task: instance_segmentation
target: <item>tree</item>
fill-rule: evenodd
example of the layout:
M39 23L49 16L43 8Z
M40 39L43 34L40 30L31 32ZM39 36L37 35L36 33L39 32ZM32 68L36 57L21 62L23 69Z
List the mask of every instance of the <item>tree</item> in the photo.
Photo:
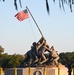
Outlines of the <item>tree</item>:
M0 55L3 51L4 53L4 47L3 49L1 45L0 48Z
M4 53L6 54L0 54L0 67L5 68L8 66L9 57L8 54Z
M60 59L61 63L65 65L68 69L68 75L71 75L72 69L74 66L73 67L74 63L74 52L68 52L64 53L60 53L59 57L60 55Z
M70 65L74 64L74 52L68 52L64 53L61 53L59 54L60 58L60 62L65 65L67 66L68 64L72 64Z
M66 10L64 9L64 5L67 4L69 6L72 13L72 5L74 4L74 0L58 0L59 3L59 6L60 8L63 8L63 10ZM48 0L45 0L45 3L46 3L46 9L47 9L48 15L50 13L50 10L49 10L49 3L48 3ZM18 10L18 6L17 6L17 0L14 0L14 5L16 10ZM22 7L22 4L21 3L22 0L19 0L19 3L21 8ZM53 2L55 3L57 0L53 0ZM5 2L5 0L2 0L3 2ZM0 0L1 1L1 0Z
M15 54L11 55L6 54L0 54L0 67L4 68L2 69L9 68L13 68L19 65L22 60L23 60L23 56L21 55L16 54L18 55Z

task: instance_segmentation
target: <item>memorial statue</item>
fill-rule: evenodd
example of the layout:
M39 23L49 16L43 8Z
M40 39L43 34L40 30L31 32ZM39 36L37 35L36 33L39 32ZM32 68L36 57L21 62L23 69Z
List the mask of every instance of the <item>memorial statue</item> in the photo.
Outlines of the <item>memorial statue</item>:
M53 64L57 66L58 66L58 64L59 56L57 52L54 48L54 46L53 46L50 48L46 41L46 39L42 36L40 40L36 43L37 42L33 42L33 43L30 50L24 55L24 60L21 62L20 67L21 65L24 66L22 65L27 66L32 66L45 65ZM46 50L48 53L49 54L45 54Z

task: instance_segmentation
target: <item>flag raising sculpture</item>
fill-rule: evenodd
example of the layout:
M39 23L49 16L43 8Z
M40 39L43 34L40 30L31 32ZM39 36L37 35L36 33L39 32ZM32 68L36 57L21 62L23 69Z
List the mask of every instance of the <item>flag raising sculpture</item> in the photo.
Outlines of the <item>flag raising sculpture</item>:
M29 16L27 9L24 10L19 12L14 16L20 21L22 21L30 17Z
M58 62L59 57L58 54L56 50L55 51L53 46L50 48L49 45L47 44L46 39L44 37L37 23L36 22L29 9L28 9L28 7L26 6L26 10L22 11L16 14L15 16L18 20L23 21L24 19L29 18L28 12L29 12L30 15L30 14L34 22L34 21L42 37L40 39L38 42L33 42L32 46L31 46L31 50L29 51L25 54L25 57L24 60L21 62L21 64L19 65L19 67L22 67L22 66L26 67L27 66L27 67L30 66L33 67L33 66L40 66L41 65L41 66L44 66L44 63L45 65L50 65L51 64L54 65L58 67L59 63ZM45 54L46 51L49 53L49 55L48 54ZM54 60L53 58L55 58ZM55 56L54 56L55 53ZM44 71L45 71L45 68ZM27 12L27 11L29 11ZM52 54L52 53L54 53ZM52 57L53 56L53 57ZM52 59L52 60L51 59ZM55 62L54 62L55 61ZM45 74L45 73L44 73Z

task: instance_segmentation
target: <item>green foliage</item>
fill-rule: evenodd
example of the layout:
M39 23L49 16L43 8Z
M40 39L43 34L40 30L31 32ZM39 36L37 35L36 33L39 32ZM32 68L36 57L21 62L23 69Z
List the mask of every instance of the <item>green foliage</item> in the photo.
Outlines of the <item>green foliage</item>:
M21 55L12 54L14 55L2 54L0 54L0 67L5 68L12 68L18 66L23 59L23 56Z
M65 65L72 64L74 64L74 52L67 52L65 53L61 53L59 54L60 58L60 62Z
M64 7L65 4L69 6L72 13L72 5L74 4L74 0L58 0L59 6L61 9L62 7L64 11L65 10ZM15 0L14 1L14 5L16 10L18 10L17 1L19 1L20 7L22 7L21 1L23 0ZM49 11L49 5L48 0L45 0L47 12L49 13L50 9ZM55 3L57 0L51 0ZM5 0L1 0L4 2L5 2Z
M1 45L0 47L0 54L4 52L4 47L3 49Z

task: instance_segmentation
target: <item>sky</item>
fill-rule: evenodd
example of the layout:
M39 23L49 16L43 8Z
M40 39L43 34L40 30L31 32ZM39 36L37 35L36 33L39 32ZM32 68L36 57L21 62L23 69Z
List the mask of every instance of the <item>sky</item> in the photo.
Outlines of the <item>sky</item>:
M18 12L23 10L27 8L26 7L27 5L29 9L37 23L43 34L46 40L50 47L53 46L54 46L55 50L59 52L57 53L66 52L73 52L74 50L74 12L71 13L69 7L70 6L65 5L65 11L62 10L64 9L60 9L59 6L58 1L55 2L57 3L53 3L53 1L49 1L50 13L50 15L47 14L45 3L45 0L26 0L22 1L22 7L21 9L19 4L18 5L18 10L19 11L15 10L14 3L12 0L6 0L6 2L4 2L0 1L0 44L4 49L4 53L13 54L20 54L24 55L26 52L30 50L33 42L37 42L41 37L41 35L36 26L32 18L29 13L28 13L30 17L30 18L27 19L21 22L16 19L16 17L14 17ZM17 0L17 3L20 3L18 2Z

